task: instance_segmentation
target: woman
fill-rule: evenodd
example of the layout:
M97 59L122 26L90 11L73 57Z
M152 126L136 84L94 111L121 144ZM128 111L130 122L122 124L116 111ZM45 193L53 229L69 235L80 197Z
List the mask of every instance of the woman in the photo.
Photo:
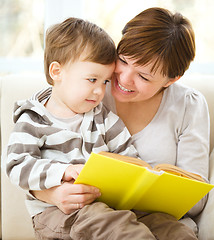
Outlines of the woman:
M132 135L136 147L141 158L153 166L159 163L169 163L200 175L207 181L208 175L209 135L209 116L206 101L200 93L177 83L179 79L188 68L195 55L195 46L194 33L188 20L179 14L173 14L162 8L151 8L142 12L125 25L121 41L118 45L118 59L116 65L115 74L112 80L111 89L107 92L104 103L122 119ZM72 185L72 183L65 183L58 187L34 193L37 198L44 201L55 205L67 214L73 213L75 209L84 209L84 206L94 201L97 196L96 189L90 186L78 185ZM134 220L136 226L141 222L147 226L152 233L146 239L188 239L197 239L189 228L169 216L162 215L157 213L151 214L134 213L139 221ZM188 212L189 216L194 216L200 213L206 201L205 197ZM126 239L118 235L118 239Z

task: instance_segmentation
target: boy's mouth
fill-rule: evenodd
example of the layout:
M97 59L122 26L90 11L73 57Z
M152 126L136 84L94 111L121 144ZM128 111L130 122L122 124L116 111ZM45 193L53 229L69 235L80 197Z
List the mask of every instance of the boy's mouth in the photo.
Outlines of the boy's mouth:
M93 99L89 100L91 99L86 99L87 102L92 103L96 103L98 101L96 100L91 100Z

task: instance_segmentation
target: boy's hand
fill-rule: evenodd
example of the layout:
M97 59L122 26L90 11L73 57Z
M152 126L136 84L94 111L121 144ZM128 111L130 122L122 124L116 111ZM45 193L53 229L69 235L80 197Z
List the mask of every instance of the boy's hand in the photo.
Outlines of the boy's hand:
M64 173L62 180L62 181L67 182L74 180L76 180L77 177L81 171L84 165L82 164L74 164L76 165L72 165L68 166Z

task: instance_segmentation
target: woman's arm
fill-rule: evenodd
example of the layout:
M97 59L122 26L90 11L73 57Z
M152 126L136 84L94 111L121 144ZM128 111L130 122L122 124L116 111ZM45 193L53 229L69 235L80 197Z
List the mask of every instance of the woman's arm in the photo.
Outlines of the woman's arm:
M95 199L101 195L99 190L95 187L81 184L74 184L71 182L64 182L62 185L48 189L37 191L31 191L32 194L38 199L47 203L57 206L60 210L66 214L71 214L72 210L81 208L88 204L92 203Z
M187 95L185 112L180 136L179 137L177 155L177 166L178 166L184 169L200 175L208 182L209 160L209 136L210 130L209 117L209 113L207 104L205 98L198 92L194 91L191 95ZM207 195L201 200L187 213L192 216L195 216L201 212L207 200Z
M186 103L185 110L183 118L183 123L178 137L177 156L177 166L182 168L188 171L201 175L204 179L208 181L209 155L209 144L210 124L209 113L207 104L205 98L198 92L194 92L191 94L187 95L186 99Z

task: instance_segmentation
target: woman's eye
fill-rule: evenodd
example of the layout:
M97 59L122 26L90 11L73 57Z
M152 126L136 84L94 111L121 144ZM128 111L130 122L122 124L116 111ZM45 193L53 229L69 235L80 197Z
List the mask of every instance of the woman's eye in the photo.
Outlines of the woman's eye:
M125 64L127 64L127 62L123 59L120 57L118 57L119 61Z
M104 84L106 84L111 81L108 80L106 80L105 79Z
M148 81L150 80L144 77L140 74L139 75L143 80Z
M97 79L95 78L89 78L88 80L93 83L96 82Z

